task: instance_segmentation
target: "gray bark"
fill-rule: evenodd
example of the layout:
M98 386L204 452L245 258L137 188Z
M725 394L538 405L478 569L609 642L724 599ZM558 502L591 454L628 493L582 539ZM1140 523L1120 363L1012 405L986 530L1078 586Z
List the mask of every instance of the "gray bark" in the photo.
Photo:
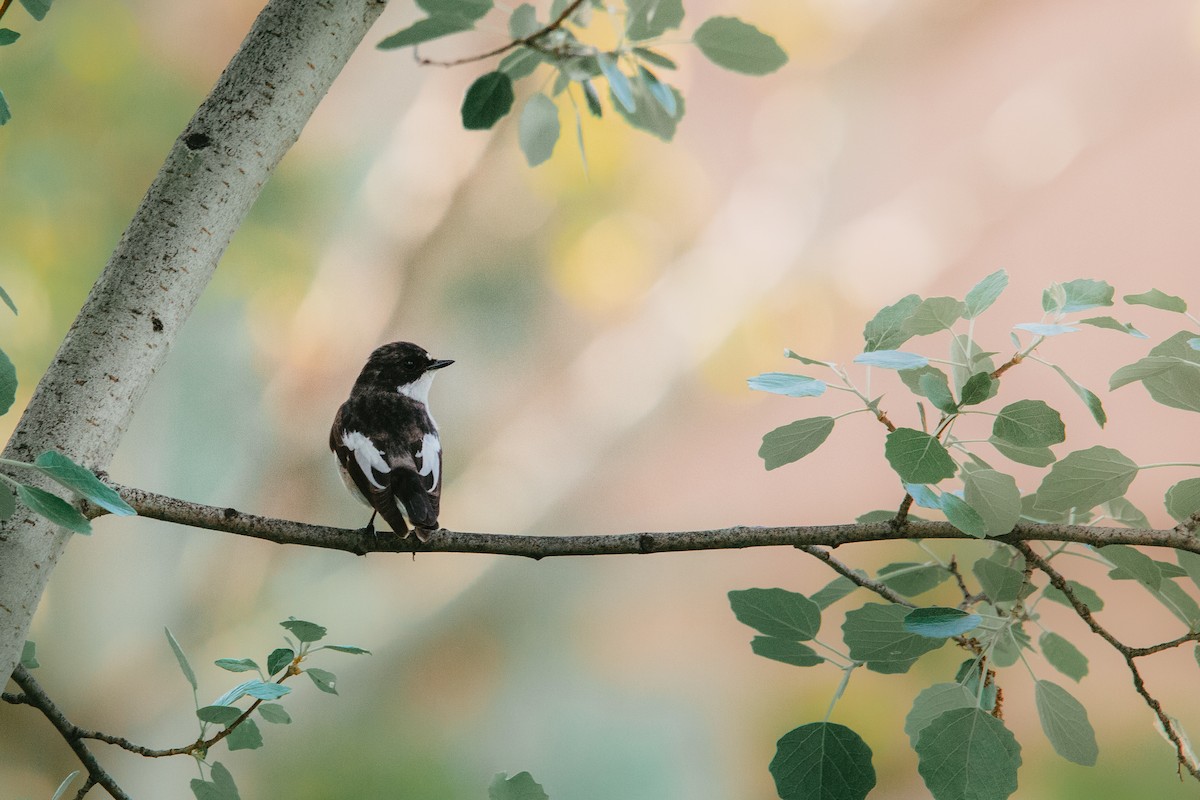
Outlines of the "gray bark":
M54 449L95 470L107 466L140 399L210 279L221 256L276 165L292 145L324 94L384 7L383 0L272 0L259 16L236 55L176 142L40 383L6 449L6 457L29 461L46 449ZM43 590L71 534L22 508L0 528L0 675L11 675Z

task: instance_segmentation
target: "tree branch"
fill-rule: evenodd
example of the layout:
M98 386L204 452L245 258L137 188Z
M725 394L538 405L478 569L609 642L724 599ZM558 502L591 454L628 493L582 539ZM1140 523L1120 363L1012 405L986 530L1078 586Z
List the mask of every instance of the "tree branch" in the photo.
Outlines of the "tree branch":
M1024 542L1018 542L1012 545L1025 556L1027 562L1046 574L1053 586L1063 593L1076 613L1090 629L1113 647L1124 659L1132 677L1135 689L1156 716L1165 734L1175 747L1179 768L1191 774L1193 778L1200 780L1200 766L1193 763L1187 754L1187 747L1161 704L1148 690L1135 662L1136 658L1165 650L1198 639L1195 633L1159 645L1143 648L1133 648L1121 642L1095 619L1089 608L1076 595L1067 582L1066 578Z
M584 0L573 0L556 18L544 27L530 35L522 38L513 40L504 45L483 53L447 61L420 57L414 46L414 56L418 64L424 66L431 66L452 67L475 62L503 54L519 46L535 46L538 40L553 31L561 27L572 14L583 4Z
M857 572L847 565L834 557L826 550L811 545L796 545L798 549L821 560L836 572L845 577L859 586L875 593L892 603L914 609L915 604L900 595L885 584L871 579Z
M30 705L39 710L62 736L88 772L90 785L100 784L115 800L131 800L130 796L124 792L98 762L82 740L87 732L70 722L52 701L29 671L22 665L18 664L12 673L12 678L23 691L23 696L16 696L5 694L4 699L10 702L20 702Z
M131 487L109 483L141 516L183 525L236 534L273 542L339 550L355 554L431 552L509 555L536 559L563 556L638 554L776 546L809 547L814 546L837 547L845 544L910 539L957 539L977 541L946 522L910 520L901 527L891 522L811 526L736 527L695 531L641 532L601 535L561 536L516 535L439 530L424 544L386 532L372 533L365 530L316 525L244 513L237 510L195 503ZM1200 538L1178 530L1144 530L1067 525L1020 523L1010 533L992 540L1014 545L1029 541L1073 542L1098 546L1121 544L1171 548L1200 553ZM87 510L90 517L102 516L105 512L94 507Z

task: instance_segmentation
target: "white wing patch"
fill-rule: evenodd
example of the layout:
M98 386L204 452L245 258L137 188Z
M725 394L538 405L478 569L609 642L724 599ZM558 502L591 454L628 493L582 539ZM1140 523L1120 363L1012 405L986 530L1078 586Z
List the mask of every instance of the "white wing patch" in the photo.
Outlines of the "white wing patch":
M428 433L423 436L421 448L417 455L420 462L419 475L432 477L432 486L436 488L440 481L440 439L435 433Z
M388 473L392 470L385 460L382 453L367 436L357 431L353 431L344 433L342 444L353 453L359 467L369 482L378 489L384 489L382 485L375 480L373 470L382 473Z

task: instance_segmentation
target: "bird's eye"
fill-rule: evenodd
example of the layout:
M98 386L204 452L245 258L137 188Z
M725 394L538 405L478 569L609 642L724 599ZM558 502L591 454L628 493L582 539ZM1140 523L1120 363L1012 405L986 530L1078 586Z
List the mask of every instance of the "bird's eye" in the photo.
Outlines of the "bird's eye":
M415 358L410 357L403 360L403 366L407 369L414 369L417 365Z

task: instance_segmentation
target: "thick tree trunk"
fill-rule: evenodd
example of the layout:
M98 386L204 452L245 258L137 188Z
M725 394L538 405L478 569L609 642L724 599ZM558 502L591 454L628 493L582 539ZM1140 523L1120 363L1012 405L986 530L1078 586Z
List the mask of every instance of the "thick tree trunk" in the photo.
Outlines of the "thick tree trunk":
M236 55L175 144L35 392L4 455L28 461L53 448L94 469L107 466L141 398L268 177L296 139L322 97L384 7L384 0L272 0L259 16ZM22 508L0 528L0 675L11 675L41 595L70 534Z

